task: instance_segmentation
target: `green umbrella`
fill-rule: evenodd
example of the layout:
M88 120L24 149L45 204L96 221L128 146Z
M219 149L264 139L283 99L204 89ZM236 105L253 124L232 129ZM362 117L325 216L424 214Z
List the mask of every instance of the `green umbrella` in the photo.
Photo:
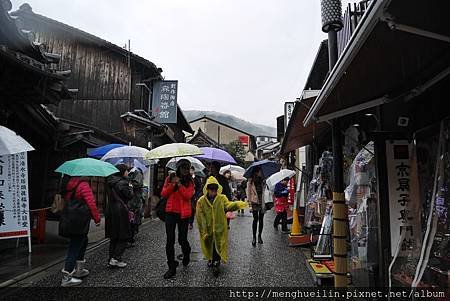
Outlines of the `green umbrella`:
M67 161L57 168L55 171L64 174L71 176L87 176L106 177L112 174L119 172L117 168L110 163L90 158L83 158Z

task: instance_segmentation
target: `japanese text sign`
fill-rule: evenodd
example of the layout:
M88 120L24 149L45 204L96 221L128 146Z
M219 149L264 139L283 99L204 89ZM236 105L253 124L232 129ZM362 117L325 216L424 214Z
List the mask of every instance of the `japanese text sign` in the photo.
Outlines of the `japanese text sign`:
M416 247L420 242L420 215L417 211L419 202L418 195L418 183L416 169L414 165L416 163L412 155L412 145L407 141L398 141L386 142L387 165L389 189L389 201L391 236L391 248L392 254L394 254L403 233L404 235L403 242L401 243L398 255L400 257L406 256L406 251Z
M27 152L0 156L0 239L18 237L25 237L29 235L30 224L28 192L28 181Z
M152 114L155 118L156 122L167 124L177 123L177 103L178 85L178 81L158 81L153 84L152 105Z
M284 127L285 131L286 131L290 120L292 116L295 105L295 103L293 102L285 102L285 115L284 113L285 121Z

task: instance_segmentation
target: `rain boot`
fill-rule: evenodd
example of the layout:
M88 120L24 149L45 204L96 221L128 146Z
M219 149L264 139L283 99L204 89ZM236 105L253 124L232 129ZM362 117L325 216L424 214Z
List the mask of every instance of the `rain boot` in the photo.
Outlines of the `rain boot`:
M183 266L187 267L189 265L190 261L190 254L188 253L186 254L184 254L183 257L182 261L183 265Z
M88 270L84 268L85 260L81 260L76 262L76 268L74 273L72 277L81 278L85 277L89 275L89 270Z
M61 281L61 286L63 287L67 287L79 285L82 283L82 280L75 277L73 277L75 270L70 273L63 269L62 272L63 273L63 277Z

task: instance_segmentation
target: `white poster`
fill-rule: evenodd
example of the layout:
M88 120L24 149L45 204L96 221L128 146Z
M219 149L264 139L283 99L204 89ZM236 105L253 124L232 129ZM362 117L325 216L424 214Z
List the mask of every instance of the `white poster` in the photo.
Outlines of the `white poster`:
M30 235L30 222L29 209L28 186L27 152L0 156L0 239L26 237Z
M293 102L285 102L285 126L284 128L286 132L290 119L292 118L293 111L295 106L295 103Z
M391 244L391 251L394 256L399 244L400 237L404 234L404 238L399 249L398 257L408 256L406 251L416 248L421 242L420 216L419 191L418 187L417 168L414 166L416 163L413 157L413 145L407 141L401 140L395 141L386 141L387 166L389 189L389 201Z

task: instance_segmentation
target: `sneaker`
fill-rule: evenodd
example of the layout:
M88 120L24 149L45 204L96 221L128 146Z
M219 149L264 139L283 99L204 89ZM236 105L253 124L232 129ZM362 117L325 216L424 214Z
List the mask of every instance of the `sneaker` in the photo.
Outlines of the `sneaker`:
M82 280L75 277L73 277L73 275L75 270L70 273L63 269L63 271L62 269L63 277L61 281L61 286L64 287L68 287L80 285L83 281Z
M109 266L112 267L125 268L127 265L127 263L121 261L113 258L111 258L111 260L109 262Z
M76 264L76 268L73 274L73 277L78 278L83 278L89 275L89 270L88 270L84 268L85 260L81 260L83 261L77 261Z
M282 230L282 233L285 234L290 234L290 230Z
M169 268L169 270L165 273L163 277L165 278L163 279L169 279L175 276L176 274L176 269L173 269Z

